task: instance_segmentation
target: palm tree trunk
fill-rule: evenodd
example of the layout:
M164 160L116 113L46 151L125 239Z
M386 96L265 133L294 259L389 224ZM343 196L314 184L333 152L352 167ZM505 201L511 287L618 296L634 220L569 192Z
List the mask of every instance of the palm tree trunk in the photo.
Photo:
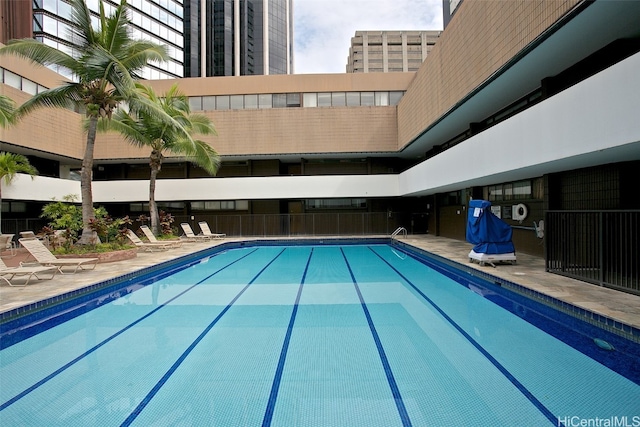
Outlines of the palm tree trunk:
M150 164L151 168L149 186L149 204L151 223L151 229L155 235L160 235L160 229L159 214L155 200L155 196L156 178L159 171L159 165L152 161Z
M77 244L95 244L99 242L96 234L90 227L90 221L95 218L93 207L92 190L92 173L93 161L97 124L98 118L92 115L89 119L89 125L87 137L87 142L80 175L81 177L81 194L82 208L83 228L81 237Z

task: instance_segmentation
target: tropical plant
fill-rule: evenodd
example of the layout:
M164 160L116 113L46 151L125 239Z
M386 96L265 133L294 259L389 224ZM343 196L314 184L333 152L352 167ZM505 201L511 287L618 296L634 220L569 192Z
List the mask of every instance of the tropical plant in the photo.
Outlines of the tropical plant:
M82 216L82 209L77 205L77 195L65 195L62 201L53 201L45 205L42 209L41 217L51 220L48 225L42 229L42 234L51 236L51 240L56 241L55 230L65 230L61 237L65 237L63 246L66 252L72 251L72 247L83 227ZM104 207L101 206L94 209L94 216L89 225L99 238L96 242L106 243L107 248L117 249L117 246L123 246L126 242L126 235L120 231L132 223L128 216L121 218L112 218ZM100 249L95 245L92 245L94 250Z
M31 165L26 157L23 155L5 152L0 152L0 181L4 182L5 185L9 185L15 178L18 173L23 173L31 175L32 179L37 173L36 168ZM2 187L0 184L0 205L2 200L2 193L1 191ZM1 208L0 210L0 221L1 219Z
M70 71L74 81L65 82L61 86L46 90L35 95L16 109L16 118L26 114L39 107L54 107L58 108L83 107L88 118L87 139L81 172L81 191L83 230L79 243L88 244L95 241L95 233L90 226L90 220L94 218L92 192L91 187L94 150L98 117L110 118L119 103L125 101L137 109L153 111L161 115L155 106L138 97L134 81L139 77L137 73L150 61L163 61L168 58L166 48L150 42L133 40L130 35L126 0L122 0L108 17L105 13L104 5L100 1L100 14L96 30L93 25L91 14L84 0L68 0L71 5L70 25L70 36L75 44L72 55L32 39L11 40L0 50L0 54L12 54L44 66L58 66Z
M14 124L15 120L15 115L14 117L15 109L15 102L10 98L4 95L0 95L0 128L4 128Z
M214 126L210 119L205 115L191 113L187 97L179 91L178 86L174 85L163 95L159 97L152 88L138 84L139 91L148 99L160 107L164 112L175 120L181 126L172 126L158 119L157 115L149 113L143 110L128 112L121 110L116 111L111 121L101 121L99 130L114 130L118 132L128 141L134 145L151 149L149 161L150 168L149 195L149 204L152 232L157 235L161 232L161 222L155 198L156 179L161 169L165 152L183 156L190 162L196 164L212 175L217 172L220 162L220 158L214 149L204 141L192 138L194 134L216 134ZM170 230L170 221L168 226Z

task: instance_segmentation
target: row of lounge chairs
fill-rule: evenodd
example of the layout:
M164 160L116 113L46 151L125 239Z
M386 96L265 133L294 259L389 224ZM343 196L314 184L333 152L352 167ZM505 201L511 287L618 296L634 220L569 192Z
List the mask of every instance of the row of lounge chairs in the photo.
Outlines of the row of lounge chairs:
M140 229L147 239L147 242L141 240L135 232L131 230L127 230L127 235L134 245L141 250L150 252L157 251L161 251L182 246L183 242L193 242L224 238L227 234L219 233L212 233L207 222L199 222L201 233L196 235L188 223L182 223L181 226L184 234L180 237L180 240L170 240L162 241L158 240L148 226L142 225Z
M80 270L94 269L98 262L99 258L58 258L39 240L35 238L19 238L19 242L30 254L34 258L35 262L22 263L17 267L8 267L0 257L0 280L6 282L9 286L26 286L33 277L41 279L40 275L51 275L45 279L52 279L57 273L64 274L73 274ZM127 230L128 238L140 249L146 251L157 251L180 247L184 241L199 241L223 238L227 235L220 233L212 233L207 223L203 221L199 223L202 232L196 235L188 223L181 223L184 234L179 240L159 241L148 227L144 225L139 227L149 241L144 243L132 230ZM19 285L11 281L16 277L23 277L27 280Z

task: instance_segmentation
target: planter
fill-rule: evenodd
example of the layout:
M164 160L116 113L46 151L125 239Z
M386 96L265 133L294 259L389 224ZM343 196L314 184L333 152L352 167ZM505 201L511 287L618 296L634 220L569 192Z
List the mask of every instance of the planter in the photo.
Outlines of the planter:
M137 248L132 248L123 250L107 252L92 253L78 254L74 254L56 255L57 258L98 258L100 263L104 263L120 261L130 259L137 257Z

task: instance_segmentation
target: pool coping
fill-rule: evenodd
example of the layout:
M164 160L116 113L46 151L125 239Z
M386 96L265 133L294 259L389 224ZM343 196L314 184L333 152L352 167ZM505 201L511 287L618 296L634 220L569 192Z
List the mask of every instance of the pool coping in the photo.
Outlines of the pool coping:
M41 312L52 310L64 303L87 299L114 286L123 287L134 280L138 281L147 276L171 269L186 262L227 250L250 246L298 245L319 244L323 245L342 244L386 244L395 245L410 253L425 257L453 268L468 275L491 282L520 295L541 303L636 343L640 343L640 329L616 319L575 305L500 277L479 270L408 243L387 237L315 237L313 238L241 240L225 242L212 247L208 247L162 262L85 286L0 313L0 326L5 326Z

